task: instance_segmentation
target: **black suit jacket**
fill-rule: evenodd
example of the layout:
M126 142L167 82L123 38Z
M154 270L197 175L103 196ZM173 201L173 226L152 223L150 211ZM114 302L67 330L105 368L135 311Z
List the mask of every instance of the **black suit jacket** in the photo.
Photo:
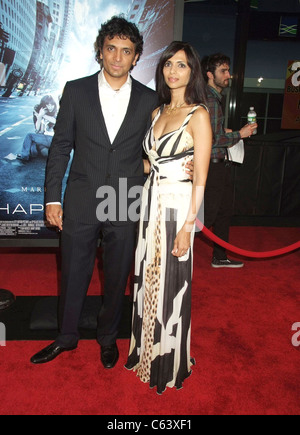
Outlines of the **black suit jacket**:
M62 183L70 158L71 151L75 150L67 186L64 203L64 215L74 221L89 224L94 224L98 222L96 211L99 204L103 199L96 197L98 189L106 185L115 192L117 206L119 202L119 193L121 193L124 206L124 178L127 185L127 193L134 186L142 186L143 180L142 144L150 122L152 112L158 104L157 93L133 79L131 96L126 116L115 140L111 144L107 131L100 103L98 85L98 74L67 83L63 94L55 128L55 133L48 157L45 188L45 202L62 202ZM124 223L124 212L117 209L116 216L111 215L110 220L116 224ZM120 179L123 179L123 184L120 192Z

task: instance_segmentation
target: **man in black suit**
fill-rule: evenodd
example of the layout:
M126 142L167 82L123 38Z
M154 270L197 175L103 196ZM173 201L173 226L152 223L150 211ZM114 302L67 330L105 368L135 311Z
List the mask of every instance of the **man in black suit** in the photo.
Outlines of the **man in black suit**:
M104 284L104 300L98 319L97 339L101 347L101 360L105 368L114 368L119 356L116 342L122 311L123 298L132 263L136 237L136 225L121 206L104 214L105 208L100 206L108 199L103 194L107 187L116 193L116 205L124 200L124 188L129 208L135 198L130 199L128 193L131 188L143 185L143 174L142 143L150 121L152 111L157 107L157 94L132 78L128 72L137 64L143 50L143 39L135 25L119 17L114 17L102 26L95 45L101 68L100 74L67 83L62 98L47 166L45 196L47 221L62 230L62 285L60 303L60 334L55 342L32 357L31 362L35 364L47 363L62 353L76 348L79 340L78 325L84 301L93 272L99 236L101 233L103 252ZM61 204L62 183L73 149L74 155L67 186L63 212Z

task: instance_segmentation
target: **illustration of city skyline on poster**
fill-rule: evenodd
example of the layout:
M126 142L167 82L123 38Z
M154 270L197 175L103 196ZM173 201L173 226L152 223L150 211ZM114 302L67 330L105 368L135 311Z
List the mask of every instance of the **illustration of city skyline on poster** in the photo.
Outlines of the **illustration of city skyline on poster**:
M173 40L174 0L85 0L14 0L2 0L0 4L0 194L0 238L39 238L46 239L57 238L56 231L46 227L44 220L44 182L47 157L52 138L60 97L66 82L96 73L100 68L95 59L94 44L101 24L115 15L123 14L126 19L136 23L144 37L144 54L132 73L133 77L151 88L155 87L154 79L156 66L163 50ZM41 120L37 126L37 119Z

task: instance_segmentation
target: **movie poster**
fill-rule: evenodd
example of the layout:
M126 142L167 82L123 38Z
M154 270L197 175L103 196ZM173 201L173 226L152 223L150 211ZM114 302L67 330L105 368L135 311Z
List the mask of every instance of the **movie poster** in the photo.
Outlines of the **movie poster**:
M156 87L154 80L156 66L161 53L173 38L174 8L174 0L14 0L1 0L0 7L0 195L0 239L22 239L31 238L52 239L58 237L56 231L47 227L44 221L44 185L46 162L53 135L60 98L66 81L94 74L100 69L95 59L94 44L101 24L115 15L124 14L125 18L136 23L144 36L145 44L143 56L132 73L133 77L152 88ZM73 161L71 155L69 168Z

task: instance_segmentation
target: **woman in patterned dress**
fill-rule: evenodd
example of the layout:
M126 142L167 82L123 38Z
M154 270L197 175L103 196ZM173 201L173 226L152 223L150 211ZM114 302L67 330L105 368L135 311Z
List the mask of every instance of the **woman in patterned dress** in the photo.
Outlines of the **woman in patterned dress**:
M190 355L191 319L191 289L193 262L193 248L195 221L203 199L212 146L212 133L209 114L205 104L206 99L205 86L202 76L199 57L193 48L187 43L173 42L162 55L156 73L157 90L160 98L160 107L154 111L152 125L145 138L143 146L149 160L145 162L145 170L149 175L143 190L138 243L136 254L133 317L131 343L126 368L136 372L141 381L149 383L151 388L157 387L157 393L162 394L167 387L182 388L183 381L191 374L191 368L194 363ZM194 162L193 182L185 171L185 164L193 158Z

